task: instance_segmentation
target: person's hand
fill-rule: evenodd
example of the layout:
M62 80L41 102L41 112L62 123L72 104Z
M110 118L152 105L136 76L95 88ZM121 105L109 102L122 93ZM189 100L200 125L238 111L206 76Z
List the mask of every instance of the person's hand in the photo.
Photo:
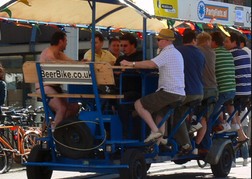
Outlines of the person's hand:
M122 60L120 63L121 66L132 66L132 62L130 62L126 60Z

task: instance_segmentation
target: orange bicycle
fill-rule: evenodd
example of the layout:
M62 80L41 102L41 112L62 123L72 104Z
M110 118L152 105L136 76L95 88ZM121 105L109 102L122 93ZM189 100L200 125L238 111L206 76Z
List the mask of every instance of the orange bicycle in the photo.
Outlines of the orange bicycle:
M9 171L12 168L13 158L16 163L21 163L24 161L26 161L27 157L30 152L31 148L36 144L37 144L37 138L41 137L42 135L40 130L36 127L25 127L13 125L14 126L8 126L0 125L0 173L4 173Z

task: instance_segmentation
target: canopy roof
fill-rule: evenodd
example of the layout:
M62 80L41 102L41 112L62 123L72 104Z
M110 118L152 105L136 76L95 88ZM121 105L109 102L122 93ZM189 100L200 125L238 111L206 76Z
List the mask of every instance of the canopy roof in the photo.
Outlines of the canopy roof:
M11 19L7 12L0 12L0 17L9 20L24 20L28 23L47 23L66 24L76 26L87 26L91 25L92 21L92 5L89 1L81 0L20 0L8 6L11 13ZM110 2L117 2L114 4L110 3L98 2L96 4L96 26L117 28L135 30L142 31L143 27L143 16L138 12L134 9L118 2L118 1L113 0L109 1ZM147 18L147 31L157 32L161 29L167 27L164 23L156 19L151 19Z

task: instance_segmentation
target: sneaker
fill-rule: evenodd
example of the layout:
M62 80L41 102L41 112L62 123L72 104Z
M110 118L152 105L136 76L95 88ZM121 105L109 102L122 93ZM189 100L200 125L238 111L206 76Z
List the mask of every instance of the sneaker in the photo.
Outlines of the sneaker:
M194 148L192 152L192 154L197 155L198 155L198 148Z
M221 131L217 131L216 133L220 133L225 132L231 130L231 125L230 127L229 123L223 123L221 124L223 128Z
M240 129L240 128L239 124L231 124L231 131L236 131Z
M249 160L245 159L243 161L243 166L247 166L248 165L248 161Z
M160 143L162 145L167 145L168 141L168 139L161 138Z
M156 140L161 137L163 136L163 134L159 132L154 132L156 133L152 132L151 133L144 141L144 143L148 143L148 142Z
M202 126L200 122L198 122L198 123L194 125L193 123L190 128L189 133L192 133L199 130L201 127L202 129Z
M180 153L183 154L187 154L192 150L192 146L190 144L186 144L182 146L181 147Z

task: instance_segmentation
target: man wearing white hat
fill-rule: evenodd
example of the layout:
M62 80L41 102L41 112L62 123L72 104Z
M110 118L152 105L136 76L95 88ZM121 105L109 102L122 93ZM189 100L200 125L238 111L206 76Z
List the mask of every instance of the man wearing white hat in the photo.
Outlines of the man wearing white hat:
M174 47L173 42L175 39L173 30L167 29L162 29L157 37L158 46L161 51L158 56L150 60L139 61L135 62L131 62L124 60L119 63L123 66L129 66L137 68L148 69L159 69L159 73L158 88L155 92L139 99L135 103L135 108L138 113L143 120L147 123L151 130L150 135L143 141L146 143L159 139L158 143L161 142L161 144L166 144L167 140L160 138L164 135L165 129L165 124L159 130L151 114L156 114L156 122L159 123L167 110L168 105L185 99L185 94L184 73L184 69L183 58L180 52Z

